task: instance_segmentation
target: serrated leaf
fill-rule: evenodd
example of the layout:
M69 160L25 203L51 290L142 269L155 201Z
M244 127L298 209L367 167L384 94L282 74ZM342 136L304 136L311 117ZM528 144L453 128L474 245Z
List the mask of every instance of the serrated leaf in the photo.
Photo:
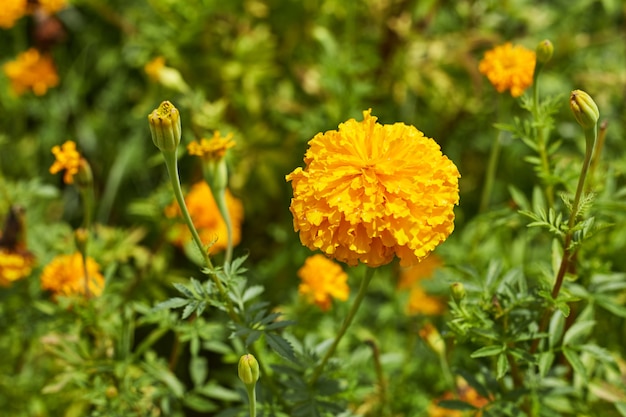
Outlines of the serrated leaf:
M293 348L289 342L282 337L276 334L271 333L267 333L266 338L267 342L271 349L284 358L289 360L293 362L297 362L297 359L294 353Z
M291 320L280 320L282 321L277 321L269 324L264 328L266 331L279 329L292 325L296 324L298 322Z
M509 364L505 353L502 353L498 355L496 370L496 379L500 380L501 379L505 376L509 369Z
M595 320L586 320L584 321L578 321L571 326L565 333L563 340L563 345L566 346L566 345L579 344L584 338L588 337L595 324Z
M261 332L257 330L252 330L248 335L245 340L245 345L246 347L249 346L257 340L258 340L262 333Z
M526 210L526 211L530 210L530 204L528 200L524 194L518 189L511 185L508 187L511 197L513 200L521 210Z
M198 301L193 301L188 304L183 311L181 318L184 320L186 319L193 314L196 309L198 305Z
M250 300L263 293L265 289L263 286L259 285L253 285L255 286L251 286L244 291L242 298L243 302L245 303Z
M193 278L189 278L194 290L196 293L195 298L202 297L204 296L204 290L203 286L201 282Z
M205 382L208 375L208 362L206 358L201 356L192 356L189 363L189 370L191 379L194 387L201 386Z
M563 353L575 372L581 376L586 378L587 374L586 369L577 352L569 348L565 347L563 349Z
M489 346L485 346L473 352L469 357L476 358L494 356L499 354L505 351L506 347L501 345L493 345Z
M179 308L188 304L190 300L177 297L175 297L159 303L153 307L152 311L156 311L168 309L172 309Z
M191 290L190 290L185 286L183 284L177 283L173 283L173 285L177 291L184 295L188 298L193 299L195 298L194 295Z

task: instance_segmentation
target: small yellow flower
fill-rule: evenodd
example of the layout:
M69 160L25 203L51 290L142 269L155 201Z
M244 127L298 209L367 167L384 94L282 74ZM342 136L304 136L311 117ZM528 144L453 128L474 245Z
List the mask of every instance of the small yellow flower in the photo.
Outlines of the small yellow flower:
M146 73L153 81L158 82L160 78L159 75L161 71L165 66L165 57L159 56L149 62L144 66L144 70Z
M159 56L144 65L144 70L151 80L171 89L182 92L189 92L189 87L184 80L180 72L176 69L165 65L165 57Z
M349 287L347 283L348 276L339 265L321 254L316 254L306 259L304 265L299 269L297 273L301 280L298 291L302 295L311 302L320 307L323 311L327 311L330 307L332 298L344 301L348 300L349 292Z
M74 180L74 176L78 173L81 163L81 155L76 149L76 143L72 141L66 141L62 146L54 146L51 151L55 156L55 161L52 165L49 170L51 174L55 174L65 169L63 180L66 184L72 184Z
M479 64L479 70L482 74L486 75L489 80L500 93L510 89L510 94L514 97L518 97L533 83L533 76L536 60L535 52L520 46L514 46L510 43L496 47L486 52L483 59Z
M42 289L50 291L55 295L69 296L76 294L85 295L85 279L83 262L83 258L81 254L77 252L70 255L60 255L54 258L44 269L41 276L41 285ZM104 288L104 278L100 272L100 265L93 259L87 256L87 269L89 292L92 296L100 296Z
M0 286L8 286L20 279L27 277L31 272L34 262L34 257L28 252L21 253L9 250L5 248L0 248Z
M227 246L227 228L216 204L210 189L206 182L202 181L193 185L185 198L187 207L193 222L203 243L208 244L215 242L210 249L211 254L224 250ZM232 236L233 246L237 245L241 238L241 224L243 220L243 206L240 200L234 197L227 189L225 197L232 224ZM187 226L181 223L174 228L171 237L175 244L181 245L192 238ZM166 216L170 218L180 216L180 209L175 201L165 209Z
M25 15L27 14L27 9L28 5L27 0L4 0L2 5L0 8L0 28L8 29L14 26L15 22Z
M363 112L364 119L361 123L353 119L339 125L339 129L318 134L311 140L304 159L306 167L296 169L285 178L292 182L293 194L290 209L293 215L295 231L299 232L301 242L312 250L319 249L328 256L351 265L361 262L373 267L389 263L398 255L402 265L411 265L422 259L449 236L454 227L454 207L458 202L458 179L460 175L454 163L441 153L439 145L414 127L399 123L381 126L369 110Z
M219 131L215 131L212 138L210 139L203 138L198 141L191 142L188 146L188 150L189 154L198 156L205 160L212 161L218 161L225 157L227 150L235 146L232 133L230 133L224 137L222 137Z
M21 95L28 90L32 90L36 95L40 96L45 94L49 88L58 85L59 79L52 58L47 55L42 55L36 48L32 48L20 54L15 61L7 62L3 67L4 72L11 81L11 85L13 90L17 95Z

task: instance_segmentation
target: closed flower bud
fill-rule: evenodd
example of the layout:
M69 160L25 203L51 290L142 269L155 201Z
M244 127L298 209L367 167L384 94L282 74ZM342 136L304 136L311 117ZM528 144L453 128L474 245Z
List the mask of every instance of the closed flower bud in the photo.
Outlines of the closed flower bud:
M158 108L148 115L149 124L153 142L162 152L174 152L177 148L181 139L181 123L179 111L170 101L164 101Z
M446 348L445 342L441 335L435 326L427 322L419 332L420 336L429 348L439 356L445 356Z
M251 386L255 385L259 378L259 365L255 357L251 354L247 354L240 357L238 365L238 375L242 382L247 386Z
M599 118L599 111L597 106L593 99L585 92L581 90L573 90L570 96L570 107L577 121L583 129L587 130L595 127Z
M455 282L450 285L453 298L456 302L459 302L465 298L466 294L466 292L464 286L461 282Z
M536 49L536 59L538 63L544 64L548 62L551 58L553 54L554 50L553 45L551 41L546 39L546 40L541 41L538 45Z

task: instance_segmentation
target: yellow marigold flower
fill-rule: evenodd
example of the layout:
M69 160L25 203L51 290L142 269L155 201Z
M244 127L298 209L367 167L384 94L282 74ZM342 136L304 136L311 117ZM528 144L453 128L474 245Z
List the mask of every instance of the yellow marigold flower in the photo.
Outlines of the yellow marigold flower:
M202 138L200 141L192 141L188 146L188 150L189 154L198 156L204 159L204 160L217 161L221 160L225 155L228 149L234 147L236 143L234 142L232 132L225 136L227 137L222 137L219 131L215 131L211 139Z
M41 276L41 285L42 289L50 291L55 295L69 296L76 294L85 294L85 279L83 261L82 255L78 252L70 255L60 255L54 258L44 269ZM100 272L100 265L92 258L87 256L87 269L89 293L94 296L99 296L102 292L104 288L104 278Z
M39 0L38 2L40 7L49 14L53 14L63 9L67 6L67 0Z
M146 73L153 81L158 82L160 79L159 74L160 76L161 71L165 66L165 57L159 56L145 64L144 69Z
M304 265L296 272L302 281L298 289L299 293L311 302L320 307L323 311L327 311L330 307L332 298L338 299L342 301L347 301L349 294L349 287L347 283L348 276L339 265L321 254L316 254L306 259Z
M10 80L13 91L17 94L20 95L30 89L38 96L44 95L48 89L57 85L59 80L54 64L51 57L47 55L42 55L36 48L32 48L20 54L15 61L7 62L3 67L4 72Z
M5 248L0 248L0 286L10 286L13 282L28 276L31 272L34 262L34 257L28 252L21 253L9 250Z
M205 245L215 242L208 252L212 254L227 249L227 228L216 204L209 186L202 181L193 185L185 200L189 213L201 239ZM243 220L243 206L240 200L235 197L226 189L226 204L232 221L232 236L233 246L237 245L241 238L241 224ZM176 244L180 245L191 239L191 235L185 224L181 224L174 228L171 238ZM180 217L180 209L175 201L165 209L166 217Z
M52 165L49 170L51 174L55 174L65 169L65 173L63 179L66 184L72 184L74 180L73 176L78 173L81 162L81 155L76 149L76 143L72 141L67 141L61 146L54 146L51 151L55 156L56 160Z
M536 56L535 52L522 46L514 46L510 43L496 47L486 52L483 59L479 64L479 71L486 76L500 94L508 89L513 97L518 97L533 83L533 76L536 60Z
M389 263L398 255L402 265L411 265L423 258L448 237L454 228L454 205L458 203L458 185L459 171L452 161L442 154L439 145L414 127L399 123L384 125L376 123L377 118L371 115L371 109L363 112L364 119L361 123L353 119L339 125L339 130L317 134L310 142L305 157L306 168L297 168L285 178L292 182L293 196L290 207L294 220L294 229L299 232L301 242L312 250L319 249L327 255L350 265L361 262L373 267Z
M0 28L8 29L14 26L15 22L25 15L27 14L27 0L4 0L2 5L0 8Z

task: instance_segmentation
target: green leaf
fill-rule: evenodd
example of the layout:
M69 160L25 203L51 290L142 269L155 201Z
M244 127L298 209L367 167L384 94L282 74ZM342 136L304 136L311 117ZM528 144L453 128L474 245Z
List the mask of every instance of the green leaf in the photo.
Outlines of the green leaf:
M183 284L177 283L173 283L173 285L180 293L184 295L188 298L193 299L195 298L193 293L185 286Z
M505 376L509 369L509 365L506 354L502 353L498 355L496 373L496 379L500 380L501 379Z
M563 352L566 358L572 367L574 372L585 378L587 377L587 373L586 369L577 352L569 348L563 347Z
M542 378L546 376L551 367L553 363L555 358L555 354L550 351L542 353L538 356L538 361L539 373Z
M563 339L563 346L568 345L577 344L583 340L581 339L587 338L591 332L595 324L595 320L587 320L574 323L566 332Z
M203 413L207 413L219 410L220 407L210 400L196 393L191 392L186 395L183 402L184 402L185 406L195 411Z
M453 410L465 411L478 410L475 406L459 400L443 400L436 404L440 407Z
M616 402L614 404L616 408L622 417L626 417L626 402Z
M289 342L282 337L278 335L271 333L267 333L266 338L267 342L271 349L284 358L294 362L298 361L294 353L293 348Z
M200 392L207 397L223 401L228 401L234 402L242 400L240 394L235 391L216 384L215 382L211 382L195 391Z
M549 347L554 348L560 340L562 336L564 331L565 319L564 315L559 311L553 313L553 315L550 321L549 330Z
M254 298L264 292L264 287L260 285L254 285L256 286L251 286L245 290L245 291L242 297L242 300L244 303Z
M626 318L626 307L619 305L614 302L612 298L602 295L597 295L595 298L596 304L607 310L613 314L619 317Z
M192 356L190 360L189 367L190 376L195 388L201 385L205 382L208 375L208 363L206 357L196 356Z
M162 302L154 306L152 310L155 311L179 308L188 304L190 300L177 297L175 297Z
M506 347L502 345L493 345L489 346L485 346L473 352L469 357L476 358L485 357L498 355L506 350Z
M197 301L193 301L188 304L183 311L182 316L181 316L183 320L187 319L190 315L194 313L194 312L198 306L198 302Z

